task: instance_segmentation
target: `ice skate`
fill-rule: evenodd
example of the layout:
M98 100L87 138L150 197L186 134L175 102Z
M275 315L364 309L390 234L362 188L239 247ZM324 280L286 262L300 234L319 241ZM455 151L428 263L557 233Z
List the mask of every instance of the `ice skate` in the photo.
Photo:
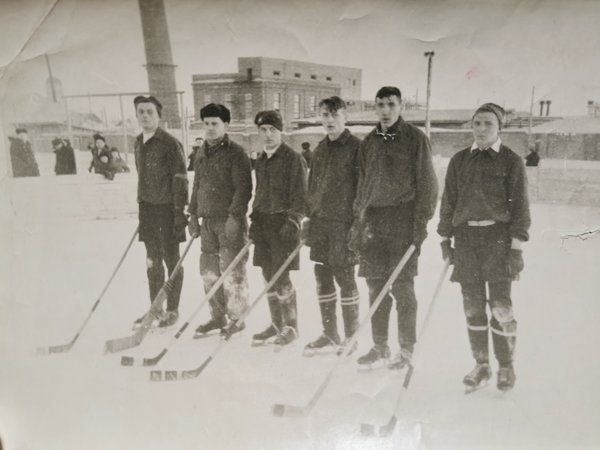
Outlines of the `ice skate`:
M272 342L272 338L276 337L279 333L277 328L272 324L265 329L261 332L254 334L252 338L252 346L262 346Z
M512 366L507 367L500 367L497 374L497 388L502 391L507 391L513 388L516 380L515 372Z
M231 322L221 329L221 330L220 334L222 339L227 339L231 338L234 334L238 333L244 330L246 326L244 322L231 321Z
M412 352L408 351L409 350L402 349L390 362L387 367L391 370L402 370L410 365L412 356Z
M174 311L165 311L158 325L159 329L165 329L170 327L174 325L177 321L179 317L178 311Z
M280 334L275 338L274 343L275 347L274 351L282 351L283 347L288 346L297 339L298 335L296 331L293 327L289 326L285 326Z
M474 369L466 375L463 379L463 383L465 386L465 393L468 394L485 387L488 385L488 381L491 377L491 369L489 363L477 363Z
M139 329L142 325L143 322L147 315L152 313L148 312L137 319L133 322L132 330L135 331ZM154 316L150 326L154 326L155 322L159 322L162 320L165 313L161 310L159 313Z
M220 330L227 325L225 318L219 319L211 318L208 322L202 324L196 328L194 338L195 339L201 338L207 336L211 332L215 330Z
M356 360L359 366L359 370L371 370L383 367L389 360L390 356L390 350L387 344L376 344L369 350L370 351Z
M304 349L303 354L305 356L310 357L314 356L318 354L324 354L331 353L337 350L340 343L339 335L336 334L331 336L324 333L315 340L307 344Z

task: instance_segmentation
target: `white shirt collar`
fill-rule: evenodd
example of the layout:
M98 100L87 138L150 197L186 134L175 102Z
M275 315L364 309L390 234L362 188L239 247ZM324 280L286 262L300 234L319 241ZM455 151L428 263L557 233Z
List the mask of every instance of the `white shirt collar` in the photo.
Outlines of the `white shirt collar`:
M497 154L500 150L500 147L502 142L500 138L498 136L497 140L488 148L490 148L494 150ZM474 142L471 147L471 151L475 150L479 148L475 142ZM481 149L484 150L486 149Z
M143 131L142 133L143 137L143 143L145 143L151 138L155 135L156 131L155 129L155 131L151 133L147 133Z

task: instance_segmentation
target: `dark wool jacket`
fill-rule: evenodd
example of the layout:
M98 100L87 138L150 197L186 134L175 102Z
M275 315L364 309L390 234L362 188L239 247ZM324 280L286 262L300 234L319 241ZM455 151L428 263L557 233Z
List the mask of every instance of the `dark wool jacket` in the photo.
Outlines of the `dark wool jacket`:
M531 223L528 198L526 173L522 158L502 143L498 153L491 150L481 153L472 152L470 147L459 152L452 157L447 170L440 212L440 220L437 233L444 237L452 238L455 229L469 221L492 220L509 224L511 237L524 241L529 239L528 231Z
M187 204L188 196L188 184L185 158L182 147L178 140L159 127L154 134L145 144L141 133L135 140L135 161L138 174L138 202L144 202L154 204L172 204L177 208L182 208Z
M359 154L359 166L360 172L358 190L354 208L355 216L362 217L368 207L391 207L410 202L414 202L414 223L424 224L434 215L437 200L438 184L432 161L430 144L425 134L415 126L408 124L401 118L385 133L381 132L380 123L361 143Z
M56 158L55 166L54 170L56 175L72 174L76 174L76 165L74 151L70 144L63 142L63 143L60 149L54 151Z
M13 172L13 177L23 177L38 176L40 175L38 166L30 142L23 142L21 139L9 137L11 143L10 148L10 153Z
M307 204L308 208L308 216L347 223L351 223L353 219L353 204L355 199L359 176L358 159L359 148L361 141L346 129L339 138L332 142L327 136L319 143L312 155L312 166L309 174Z
M209 149L208 142L199 147L194 158L194 180L190 203L188 210L191 215L207 218L219 218L231 216L240 219L246 216L252 192L251 164L244 148L232 141L226 135L217 148Z
M270 214L277 213L285 213L291 218L299 223L306 212L307 166L305 161L301 154L296 152L283 142L269 159L264 151L258 158L255 167L257 184L253 206L253 212L257 212Z

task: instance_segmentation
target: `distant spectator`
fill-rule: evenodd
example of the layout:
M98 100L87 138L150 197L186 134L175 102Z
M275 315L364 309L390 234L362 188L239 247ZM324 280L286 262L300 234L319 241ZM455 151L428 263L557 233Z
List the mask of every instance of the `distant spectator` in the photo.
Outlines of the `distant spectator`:
M52 140L53 151L56 157L56 161L54 170L56 175L76 174L76 165L74 151L68 140L65 140L58 138Z
M312 157L312 152L310 148L310 143L308 142L304 142L301 144L302 150L302 154L307 164L307 166L310 170Z
M114 169L115 173L129 173L130 169L127 164L125 160L121 157L120 153L117 148L113 147L110 149L111 157L111 164Z
M192 147L192 151L188 156L189 161L187 169L189 171L193 171L194 169L194 164L195 158L198 152L201 148L204 142L204 138L200 137L197 137L193 146Z
M111 163L112 161L111 151L107 145L104 137L99 132L93 135L94 144L87 145L92 154L92 159L88 171L91 172L93 168L94 173L102 174L106 178L111 180L114 179L115 170Z
M39 168L32 149L27 130L23 128L17 128L16 131L17 137L9 137L10 143L10 151L13 174L14 177L23 177L40 176Z
M531 147L529 150L529 154L525 157L526 164L525 165L529 167L537 167L540 161L540 157L538 152L535 147Z

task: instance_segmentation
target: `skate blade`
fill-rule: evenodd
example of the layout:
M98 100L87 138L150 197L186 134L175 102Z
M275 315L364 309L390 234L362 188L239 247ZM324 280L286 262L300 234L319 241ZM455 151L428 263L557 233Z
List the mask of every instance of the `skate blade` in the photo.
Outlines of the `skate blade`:
M479 384L472 386L466 386L465 389L465 394L470 394L485 388L489 386L489 382L486 378L486 380L482 380Z
M308 349L304 348L302 355L306 357L323 356L334 354L338 354L338 348L336 347L328 346L330 347L315 349L310 348Z
M273 338L266 340L262 341L258 340L253 340L251 343L251 347L265 347L269 346L274 345L274 338Z
M220 336L220 331L214 330L211 331L206 333L203 333L195 332L193 339L200 339L207 338L213 336Z
M374 363L368 364L358 364L357 371L360 372L369 372L373 371L380 370L387 367L389 364L389 359L382 359Z

